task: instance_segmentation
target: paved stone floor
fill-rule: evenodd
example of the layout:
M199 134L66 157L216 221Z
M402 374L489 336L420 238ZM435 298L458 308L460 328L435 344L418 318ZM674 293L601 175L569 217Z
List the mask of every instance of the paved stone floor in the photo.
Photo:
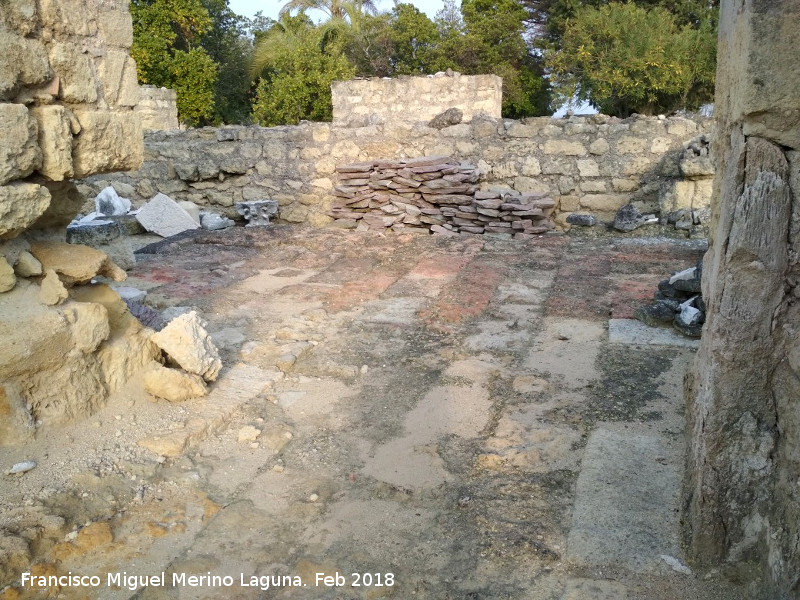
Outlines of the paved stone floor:
M610 343L608 319L626 319L668 273L694 264L703 251L695 242L655 239L584 239L554 235L517 242L486 237L388 236L282 227L203 233L149 248L127 283L148 290L148 302L157 307L190 306L200 310L221 350L226 369L208 397L177 405L148 402L134 383L93 420L91 442L74 425L37 441L44 456L68 435L81 459L67 459L60 476L64 490L43 498L35 470L4 496L66 517L68 528L94 522L54 545L39 533L39 570L142 574L232 575L233 587L150 587L139 589L62 590L63 597L154 598L381 598L586 600L740 598L742 593L719 573L688 573L680 544L679 499L684 445L682 379L694 350L680 347ZM241 586L241 576L298 575L305 588ZM315 586L317 573L345 577L340 587ZM354 573L371 574L371 586L354 586ZM117 457L104 471L104 452Z

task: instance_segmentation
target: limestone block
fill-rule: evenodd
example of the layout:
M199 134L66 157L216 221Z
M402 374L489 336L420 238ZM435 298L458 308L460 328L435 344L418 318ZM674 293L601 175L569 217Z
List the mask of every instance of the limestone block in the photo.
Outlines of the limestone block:
M50 202L50 194L46 188L36 184L28 183L13 183L5 186L0 186L0 239L14 237L26 229L44 213Z
M631 192L637 190L640 186L639 182L633 179L619 178L612 178L612 186L615 192Z
M689 179L708 178L713 176L715 172L714 166L711 160L708 156L695 156L682 159L679 164L680 171L683 176Z
M548 155L582 156L586 155L587 151L583 144L577 141L561 140L556 139L544 141L543 149L544 153Z
M25 442L31 439L34 431L34 422L27 408L25 400L18 385L10 382L4 382L0 387L0 426L0 446L8 446Z
M553 156L545 159L542 163L542 173L546 175L551 175L555 174L562 175L575 173L576 167L574 159L557 156Z
M590 144L589 149L589 153L596 155L601 155L605 154L609 151L610 147L606 139L604 138L598 138Z
M45 269L45 276L40 284L39 299L41 303L47 306L53 306L63 303L68 297L68 292L56 272L52 269Z
M97 99L97 89L94 71L91 60L82 47L68 42L58 42L51 45L49 51L50 63L55 74L60 80L59 98L71 103L94 103Z
M205 396L208 392L205 383L201 377L178 370L158 365L144 374L144 383L145 391L154 396L172 402L181 402L193 398Z
M615 212L629 201L631 195L623 194L586 194L580 198L580 207L587 209L605 212Z
M110 336L110 328L108 312L105 306L99 303L83 302L71 302L64 308L62 313L71 327L71 331L75 345L82 353L92 353Z
M181 201L176 203L187 212L198 225L202 224L201 223L200 212L201 210L199 206L193 202L189 201Z
M6 0L0 13L0 29L11 31L23 36L27 36L33 32L38 24L38 12L35 0Z
M45 271L51 269L60 275L63 282L68 286L78 283L86 283L99 274L115 281L123 281L126 277L125 272L118 267L102 252L87 246L57 242L39 242L31 245L31 252L36 259L40 261Z
M131 16L128 10L120 6L121 10L101 10L97 15L97 27L100 38L106 47L117 47L127 49L132 45L133 37L133 29Z
M139 88L136 78L136 64L129 56L127 50L112 48L107 48L104 56L97 58L98 73L102 86L104 98L110 107L123 106L132 107L136 105L139 99Z
M7 262L5 258L0 257L0 293L10 291L16 284L16 278L15 273L11 265Z
M577 165L580 176L585 177L598 177L600 174L598 165L596 161L592 159L577 160Z
M81 36L94 36L97 32L96 14L94 12L95 4L79 0L39 0L41 22L44 27L58 33Z
M205 324L194 310L173 319L165 328L151 336L151 340L170 357L176 363L187 372L198 375L207 381L215 381L222 367L218 352L210 337L204 328Z
M663 154L669 150L672 146L673 140L669 138L665 137L657 137L652 140L650 148L650 152L656 154Z
M647 139L639 138L626 136L619 139L616 144L616 151L620 154L639 154L644 153Z
M550 193L550 188L546 183L537 178L519 176L514 179L514 189L519 192L524 193L543 193L547 194Z
M625 176L638 175L645 173L652 167L651 161L647 156L641 155L636 155L623 159L619 159L622 164L621 174Z
M147 231L155 233L164 237L169 237L185 231L199 228L201 226L181 206L165 194L158 193L148 203L141 207L136 217L139 222Z
M93 174L114 171L136 170L141 165L143 157L143 136L140 121L133 112L121 113L76 109L75 114L81 127L81 133L74 138L73 153L74 177L81 178Z
M660 210L662 214L684 209L691 209L695 191L695 182L690 180L672 180L664 184L664 188L659 198Z
M72 176L72 136L69 117L67 108L57 105L38 106L31 109L31 113L38 124L38 142L42 155L42 163L39 172L46 177L54 181L61 181Z
M42 265L29 251L22 251L14 265L15 274L19 277L23 277L25 278L38 276L42 274Z
M520 171L522 175L527 176L539 176L542 172L541 166L537 158L529 156L524 159Z
M38 40L25 38L12 32L0 29L0 100L10 98L20 86L28 86L42 84L53 76L50 66L45 46Z
M677 117L672 117L667 123L667 133L683 138L694 134L697 130L697 125L693 120Z
M572 212L579 210L580 206L579 198L576 196L568 195L566 196L561 196L559 200L558 205L559 211L563 211Z
M28 109L23 104L0 104L0 185L4 184L13 179L20 179L28 176L40 165L42 159L37 140L37 122L29 113Z
M581 191L586 192L607 192L607 186L605 181L596 179L592 179L580 182L580 187Z

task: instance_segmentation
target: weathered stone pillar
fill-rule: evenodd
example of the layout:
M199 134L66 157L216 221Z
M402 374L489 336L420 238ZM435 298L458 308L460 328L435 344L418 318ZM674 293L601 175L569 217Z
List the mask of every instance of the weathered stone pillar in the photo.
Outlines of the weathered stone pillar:
M715 148L717 164L713 204L712 241L704 262L703 292L710 309L694 371L687 379L690 442L687 478L687 526L692 552L697 563L709 565L724 561L755 568L764 581L756 587L768 598L796 598L800 592L800 290L800 48L800 3L795 0L722 0L720 20L715 112L717 122Z

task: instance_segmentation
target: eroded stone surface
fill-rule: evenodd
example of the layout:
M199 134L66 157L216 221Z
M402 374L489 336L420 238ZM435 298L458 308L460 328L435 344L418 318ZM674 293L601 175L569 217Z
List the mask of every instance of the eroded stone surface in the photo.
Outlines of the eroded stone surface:
M196 374L208 381L215 381L222 366L217 350L204 327L205 325L196 312L192 311L174 319L159 332L153 335L151 339L173 360L189 373Z

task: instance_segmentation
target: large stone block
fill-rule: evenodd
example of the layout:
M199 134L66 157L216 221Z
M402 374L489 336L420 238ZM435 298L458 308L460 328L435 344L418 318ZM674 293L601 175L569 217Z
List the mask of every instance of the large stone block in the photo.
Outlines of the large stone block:
M580 198L580 205L582 208L605 212L615 211L629 202L630 195L622 194L586 194Z
M41 165L41 154L37 141L37 123L23 104L0 104L0 185L4 184L13 179L19 179L27 176Z
M222 367L222 363L219 357L218 351L205 328L205 323L193 311L175 318L159 332L152 335L151 340L163 350L176 363L187 372L198 375L207 381L215 381Z
M120 7L120 9L115 9L101 10L97 15L97 25L100 38L106 47L117 47L127 49L132 45L133 35L132 19L129 11L125 8Z
M84 177L92 174L116 171L135 170L141 165L143 157L143 136L140 121L133 112L120 113L86 110L81 109L74 112L81 126L81 133L74 138L73 153L74 177Z
M582 156L587 155L587 151L582 143L575 141L554 139L545 141L543 148L544 153L548 155Z
M11 98L20 86L38 85L48 80L52 75L45 46L38 40L24 38L10 31L0 30L0 100Z
M23 36L31 34L36 28L38 24L38 12L35 0L6 0L3 4L0 14L0 29L11 31Z
M136 64L124 49L109 48L104 55L97 60L98 73L102 86L104 98L110 107L120 106L131 107L136 105L139 99L139 88L136 76Z
M93 0L39 0L40 17L43 27L62 34L80 36L94 36L97 32L97 2Z
M97 99L97 84L91 59L81 46L67 42L51 44L49 53L50 63L55 73L60 79L59 97L67 102L79 104L86 103L94 103Z
M44 176L54 181L61 181L72 176L72 136L68 111L63 107L58 105L37 106L30 110L38 125L38 143L42 156L41 166L38 170Z
M27 183L13 183L5 186L0 186L0 239L15 237L27 228L44 213L50 202L50 194L46 188L37 184Z
M159 193L140 209L136 216L137 219L146 230L165 237L176 235L185 231L199 228L200 226L185 209L165 194Z

